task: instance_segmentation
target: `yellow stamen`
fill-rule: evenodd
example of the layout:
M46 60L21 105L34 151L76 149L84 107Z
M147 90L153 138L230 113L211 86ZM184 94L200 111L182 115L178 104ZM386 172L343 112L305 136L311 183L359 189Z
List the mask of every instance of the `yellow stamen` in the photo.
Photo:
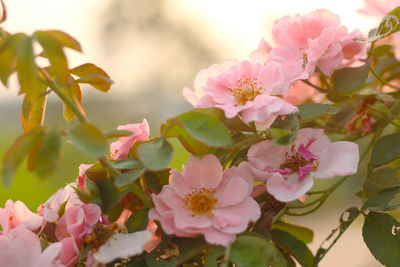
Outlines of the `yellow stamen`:
M215 190L211 190L204 188L194 188L191 193L187 194L184 199L183 201L184 207L188 209L193 212L192 217L196 216L197 215L210 215L212 210L217 202L218 202L218 199L214 197L214 195L216 191Z
M244 80L241 79L237 81L236 87L231 89L231 92L234 97L237 104L243 105L247 103L249 101L253 101L256 97L257 95L261 94L263 89L262 88L257 80L248 78Z

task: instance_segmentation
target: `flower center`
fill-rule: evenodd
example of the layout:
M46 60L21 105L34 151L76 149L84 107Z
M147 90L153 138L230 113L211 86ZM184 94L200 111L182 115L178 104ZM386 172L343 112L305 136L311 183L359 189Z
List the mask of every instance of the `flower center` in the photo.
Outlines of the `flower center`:
M184 207L192 211L193 213L191 216L193 217L197 215L210 215L212 210L217 202L218 202L218 199L214 197L214 195L216 191L203 188L197 189L199 188L194 188L191 193L187 194L184 199L183 201Z
M310 163L309 162L301 156L299 152L295 152L294 149L294 145L292 145L291 149L291 153L287 152L286 152L284 161L280 164L279 168L283 170L285 169L289 169L293 172L299 172L300 168L305 166Z
M249 101L253 101L256 97L257 95L261 94L262 90L263 90L258 81L254 79L253 79L248 78L244 80L240 79L238 80L235 88L231 89L231 92L234 97L237 104L238 105L243 105L247 103Z
M94 226L90 234L85 236L84 239L85 243L90 244L94 247L93 248L97 249L101 246L106 243L109 238L113 235L113 230L106 226L98 224Z

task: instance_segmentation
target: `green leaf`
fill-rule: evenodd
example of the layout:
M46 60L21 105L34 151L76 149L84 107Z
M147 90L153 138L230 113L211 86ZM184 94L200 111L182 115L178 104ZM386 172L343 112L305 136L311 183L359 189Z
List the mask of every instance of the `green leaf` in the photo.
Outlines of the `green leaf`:
M117 169L136 169L143 168L143 166L141 162L137 160L131 159L122 159L124 160L120 160L112 162L113 167Z
M107 132L106 135L107 139L118 138L128 136L132 136L130 135L135 134L131 131L123 130L115 130L113 131Z
M40 94L44 92L43 89L42 83L38 75L38 70L35 62L33 50L33 39L27 36L23 36L19 42L20 43L18 51L18 59L16 67L18 74L18 78L22 93L26 93L29 98L33 101L36 101L36 98L40 96Z
M386 16L382 19L378 28L375 33L371 36L367 38L357 38L355 41L362 43L373 42L375 42L379 40L389 36L399 31L400 29L400 7L398 7L393 10Z
M340 110L337 108L326 104L322 104L316 103L318 104L302 104L297 106L299 110L299 114L301 119L301 123L305 123L308 122L325 115L331 115L335 114Z
M263 267L267 266L260 252L255 247L243 245L235 245L237 246L232 247L230 256L230 260L231 260L236 263L238 267Z
M333 230L332 231L330 235L323 241L315 255L314 261L312 266L317 267L319 263L328 252L339 239L345 231L351 224L361 213L359 209L355 207L351 207L342 213L339 222L339 226ZM331 243L327 246L325 245L329 242Z
M8 81L8 76L15 71L17 62L17 52L18 52L21 40L23 40L26 35L20 33L13 35L9 36L0 47L0 78L3 84L7 87Z
M102 205L102 201L100 196L100 192L99 188L96 183L86 177L85 178L85 182L87 190L87 192L90 198L90 202L99 205L97 206L101 206Z
M367 209L371 211L386 211L395 209L400 207L400 187L398 187L394 188L388 189L378 193L378 194L379 195L373 196L366 201L363 206L363 209Z
M155 171L161 170L167 167L170 162L172 158L173 153L173 149L171 145L165 139L161 138L157 138L154 142L150 143L144 143L139 146L137 152L140 160L144 165L147 169Z
M296 238L290 234L284 231L276 229L271 230L272 239L279 245L287 251L299 262L301 266L306 267L310 267L313 265L314 257L312 253L304 243Z
M369 165L375 167L388 163L398 157L400 153L400 133L395 133L397 134L392 134L384 136L378 140L374 147L373 147L370 160Z
M400 176L399 172L400 168L393 169L388 167L389 168L383 168L373 171L368 177L365 182L363 186L364 190L372 192L377 191L381 191L387 189L396 187L400 186Z
M103 212L103 213L107 213L112 210L113 207L119 202L122 197L129 193L129 190L119 191L114 184L114 179L109 178L111 179L104 179L96 183L99 189L102 202L101 208Z
M383 264L388 267L395 267L399 266L400 258L400 233L399 231L400 227L400 223L394 219L390 215L381 213L370 212L369 214L365 216L365 220L362 231L364 241L367 246L375 258Z
M64 86L67 86L70 79L68 64L66 57L64 53L62 45L54 35L45 31L36 31L32 36L39 42L43 49L46 57L49 59L51 65L50 68L51 72L56 78L59 83Z
M306 244L312 243L314 234L312 230L308 228L301 226L285 222L277 222L273 224L272 223L271 229L278 229L287 232L292 235L299 240L305 243Z
M145 230L147 226L148 222L148 214L149 210L145 208L141 209L139 209L135 210L131 216L129 218L126 224L127 229L129 233L135 232L138 231Z
M82 49L80 43L74 38L70 35L62 31L56 30L49 30L44 32L50 35L54 38L58 40L59 43L63 46L70 48L79 52L82 52Z
M53 175L57 168L60 157L61 136L59 130L54 128L45 134L44 140L39 149L36 155L35 160L35 171L37 175L41 178L47 178Z
M86 83L91 85L97 89L104 92L107 92L110 88L113 83L108 74L102 69L95 65L91 63L87 63L76 67L70 70L71 73L81 78L77 80L77 82L82 83Z
M29 131L35 128L35 127L42 126L43 124L45 114L45 110L47 101L47 95L45 95L37 98L36 100L32 101L26 95L25 97L22 105L21 120L22 125L25 132Z
M14 142L4 155L2 167L2 178L3 184L6 188L10 187L13 177L19 165L23 159L28 153L44 136L44 132L42 128L36 128L19 136Z
M165 138L170 138L177 137L180 142L185 149L189 152L194 155L201 156L208 154L210 147L194 138L182 127L177 119L171 119L166 122L169 124L163 124L160 129L161 135Z
M333 75L334 91L348 95L351 95L363 87L368 77L370 64L371 64L371 58L363 65L359 67L349 68L343 68L336 71Z
M68 132L68 136L74 145L83 152L91 156L96 157L100 157L107 154L108 146L107 140L104 134L95 126L89 123L83 123L78 125L73 129Z
M268 130L269 132L272 136L276 145L286 145L291 143L294 142L297 136L299 129L299 121L296 115L294 114L289 114L291 115L282 116L276 119L269 129Z
M390 45L380 45L382 46L375 47L372 52L372 56L375 57L381 57L387 54L392 50L392 46Z
M81 90L79 84L73 82L73 80L71 76L70 79L70 85L67 89L67 87L62 87L62 90L65 95L69 98L80 108L81 108L81 104L82 100ZM74 111L71 109L63 102L63 113L65 121L69 123L76 115Z
M127 185L135 181L143 174L145 170L143 169L137 169L139 170L134 170L127 172L125 172L118 176L115 180L115 185L118 187L122 187Z
M180 115L176 117L182 124L182 125L189 134L196 139L208 145L216 147L221 147L229 145L232 142L228 131L226 127L217 119L207 114L194 110Z

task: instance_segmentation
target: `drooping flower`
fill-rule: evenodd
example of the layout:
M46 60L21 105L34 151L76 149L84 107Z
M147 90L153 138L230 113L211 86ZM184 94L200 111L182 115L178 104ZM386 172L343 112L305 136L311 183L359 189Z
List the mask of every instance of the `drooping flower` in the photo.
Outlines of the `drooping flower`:
M278 200L284 202L292 201L304 195L313 185L313 178L325 179L340 176L350 175L356 173L359 159L358 145L354 143L345 141L331 142L322 129L317 129L305 128L300 130L297 138L294 144L285 146L277 146L272 141L268 140L255 144L249 149L248 156L248 162L241 163L252 172L254 179L266 181L266 185L268 192Z
M43 218L38 214L36 214L30 211L23 202L19 201L13 202L11 199L6 202L5 208L0 208L0 224L2 228L3 233L7 233L11 230L19 226L20 227L25 228L32 231L37 230L42 224Z
M150 220L159 220L163 229L167 234L174 234L178 236L193 236L197 234L202 234L208 243L226 245L234 240L237 233L244 231L250 222L254 222L260 217L260 209L256 201L250 197L253 185L250 173L245 169L234 167L223 171L220 163L214 155L206 155L202 159L190 158L184 167L182 173L175 169L171 171L170 184L164 186L161 192L157 195L152 195L155 206L149 213Z
M116 160L119 159L126 159L128 156L130 150L136 141L144 141L148 140L149 134L149 126L147 120L143 119L142 123L122 125L117 127L118 130L131 131L133 134L129 136L120 137L118 140L110 144L110 148L111 158Z
M197 108L203 108L216 107L223 110L226 117L231 118L239 114L244 122L270 123L279 115L283 115L297 112L297 108L291 105L278 96L288 93L289 82L285 78L284 70L276 62L270 62L263 66L259 64L253 64L248 61L244 61L239 64L234 65L218 76L208 78L206 84L203 88L204 95L197 104Z
M105 264L111 262L116 259L125 259L142 253L144 245L150 240L151 233L147 231L139 231L134 233L124 234L118 233L109 238L106 243L99 247L99 249L93 254L93 258L99 263Z

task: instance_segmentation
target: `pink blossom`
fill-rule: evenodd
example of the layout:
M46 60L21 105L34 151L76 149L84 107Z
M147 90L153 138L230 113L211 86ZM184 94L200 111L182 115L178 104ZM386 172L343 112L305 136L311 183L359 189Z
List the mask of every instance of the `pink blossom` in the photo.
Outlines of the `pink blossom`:
M60 189L45 202L39 209L43 214L44 219L49 222L56 222L59 217L58 212L61 205L67 201L65 208L67 211L70 207L83 205L83 202L79 200L73 187L75 187L78 185L75 183L71 183L64 187Z
M80 164L79 169L79 173L77 178L77 182L78 188L79 189L83 191L87 191L85 179L85 174L88 169L94 165L92 164Z
M206 155L201 160L191 156L184 167L182 173L175 169L171 171L170 181L169 185L165 185L160 193L152 196L155 207L149 211L149 219L160 221L163 230L168 234L174 234L178 236L193 236L202 233L208 243L224 245L234 241L236 234L244 231L250 222L254 222L260 217L260 209L256 201L250 197L253 183L249 172L245 169L234 167L223 171L220 163L214 155Z
M200 100L197 105L198 108L203 108L216 107L223 110L226 117L231 118L240 114L243 121L247 122L271 123L277 116L297 112L298 109L275 95L281 95L287 93L289 85L282 68L276 63L272 61L263 66L259 64L253 64L248 61L244 61L239 64L233 65L220 75L215 77L208 78L206 85L202 88L205 94Z
M293 54L288 59L289 65L296 63L305 71L302 75L306 74L311 75L314 71L315 67L318 66L322 73L328 76L332 74L334 70L340 67L345 55L347 59L354 57L362 51L364 45L355 43L352 39L362 34L358 31L349 34L346 27L340 25L340 17L327 10L320 9L301 16L297 15L293 18L286 16L276 21L273 27L272 32L274 40L277 45L277 51L273 48L270 53L272 58L280 56L282 59L282 54Z
M193 90L188 87L183 88L182 94L187 101L194 106L197 106L198 101L206 94L203 92L203 88L206 84L208 78L218 76L224 72L230 67L238 63L237 61L229 60L219 64L214 64L207 68L200 71L195 77Z
M5 208L0 208L0 224L4 233L8 233L11 230L17 227L27 228L29 230L33 231L38 229L42 224L43 218L38 214L36 214L30 211L23 202L19 201L13 202L11 199L6 202Z
M3 235L0 235L0 266L24 267L28 266L35 267L60 267L65 266L57 259L61 250L61 246L58 242L53 244L48 247L42 252L39 238L32 232L24 228L18 227Z
M349 175L356 173L359 159L358 145L354 143L345 141L331 142L322 129L318 129L304 128L299 131L299 134L294 144L285 146L277 146L272 141L268 140L255 144L249 149L248 156L249 163L242 163L243 167L247 167L252 173L254 179L266 181L266 185L268 192L278 200L284 202L288 202L299 198L312 188L313 184L313 177L323 179Z
M149 134L149 126L147 120L143 119L142 123L122 125L117 127L118 130L130 131L134 134L128 136L121 137L116 141L110 144L111 159L126 159L131 149L135 142L140 141L144 141L148 140Z
M96 224L99 220L101 215L100 207L94 204L83 204L85 205L71 207L65 211L64 215L58 221L55 233L58 240L60 241L66 238L71 236L76 240L80 240L83 236L89 234L92 226Z
M325 96L324 94L318 91L314 88L300 81L297 81L291 85L289 93L284 96L284 100L288 102L293 105L297 105L307 103L307 102L320 103L324 100ZM318 76L317 74L314 74L310 76L308 80L312 83L318 86L320 86Z
M267 62L268 58L268 56L272 48L272 46L267 42L266 42L264 38L262 38L259 43L258 48L250 54L250 58L253 63L265 64Z

